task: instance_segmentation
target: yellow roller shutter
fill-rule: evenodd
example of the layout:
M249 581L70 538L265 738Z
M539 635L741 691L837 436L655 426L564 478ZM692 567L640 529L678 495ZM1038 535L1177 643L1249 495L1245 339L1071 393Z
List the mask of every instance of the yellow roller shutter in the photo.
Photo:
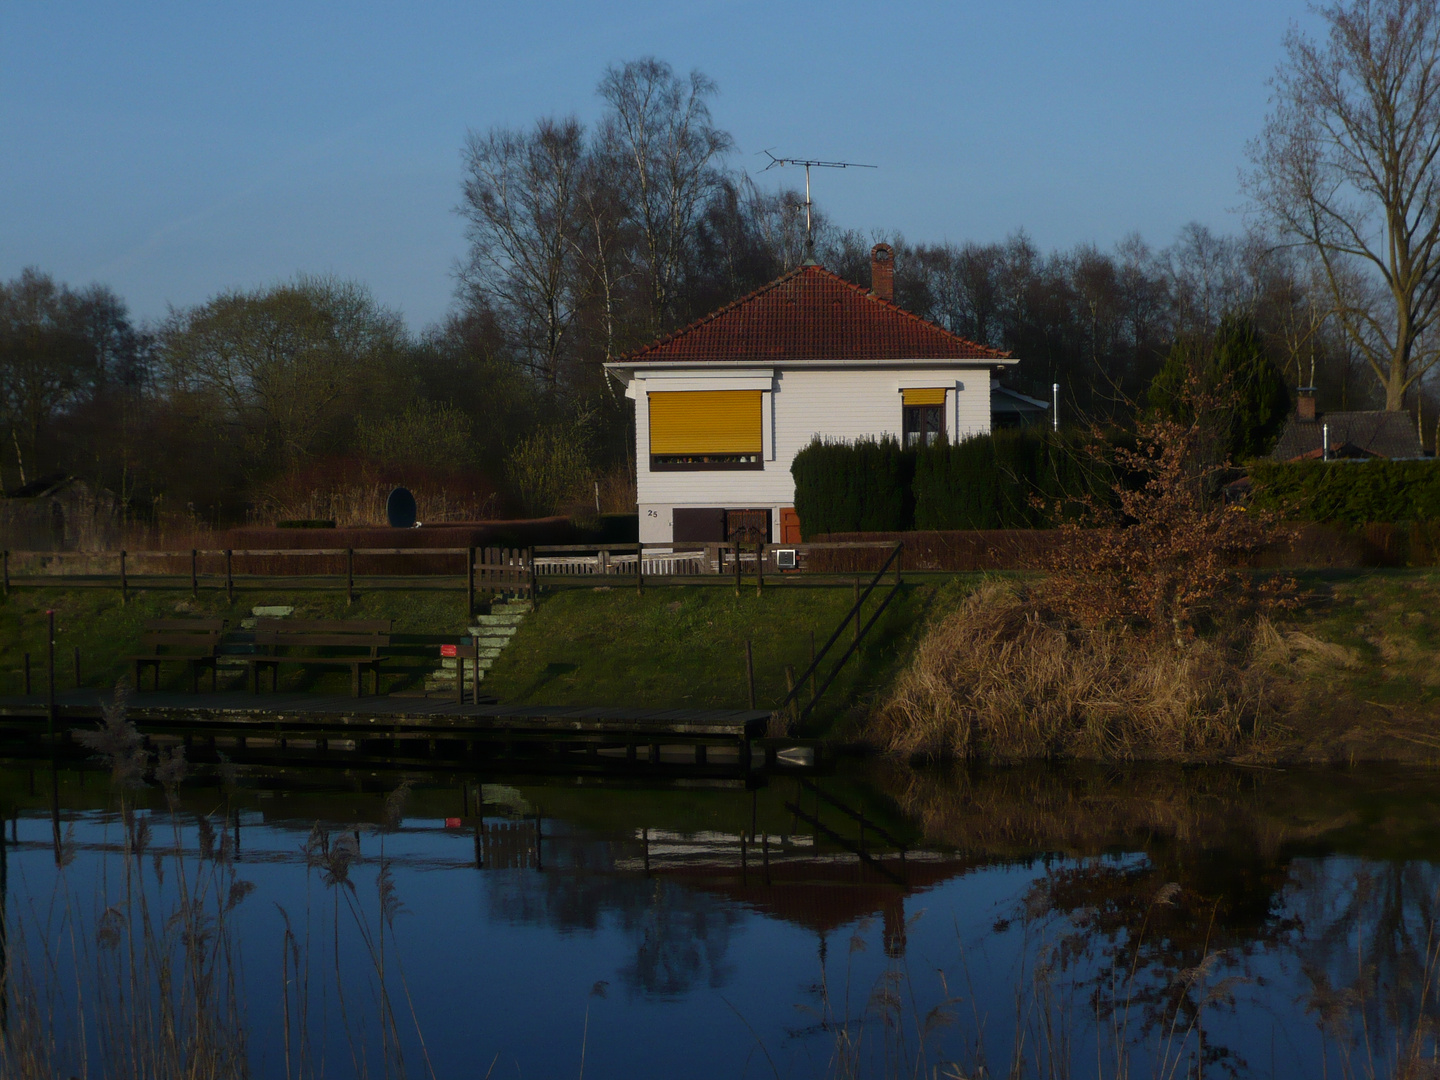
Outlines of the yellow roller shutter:
M945 405L945 388L935 388L933 389L903 389L903 405L908 406L926 406Z
M726 391L649 392L650 452L655 455L759 454L762 449L761 391L756 390Z

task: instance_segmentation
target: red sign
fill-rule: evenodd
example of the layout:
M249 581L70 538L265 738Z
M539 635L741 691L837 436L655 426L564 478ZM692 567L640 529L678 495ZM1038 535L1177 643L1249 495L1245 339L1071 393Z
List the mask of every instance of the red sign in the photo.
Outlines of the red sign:
M460 828L462 825L462 818L445 818L445 828Z
M450 657L452 658L457 656L457 646L452 644L441 645L440 650L441 657Z

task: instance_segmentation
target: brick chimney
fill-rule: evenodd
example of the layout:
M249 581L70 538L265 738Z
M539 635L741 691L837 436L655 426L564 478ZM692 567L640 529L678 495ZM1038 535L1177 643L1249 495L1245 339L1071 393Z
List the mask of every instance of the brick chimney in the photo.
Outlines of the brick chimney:
M1296 414L1297 419L1305 421L1314 421L1317 415L1316 411L1315 388L1311 387L1298 387Z
M887 244L879 243L872 248L872 280L871 295L890 302L894 302L894 250Z

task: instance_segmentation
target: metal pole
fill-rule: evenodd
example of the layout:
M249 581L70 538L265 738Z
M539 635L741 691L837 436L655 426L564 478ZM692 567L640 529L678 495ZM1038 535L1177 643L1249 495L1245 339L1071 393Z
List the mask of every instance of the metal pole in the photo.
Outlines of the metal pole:
M1060 384L1057 382L1052 385L1053 399L1053 407L1052 414L1053 430L1058 432L1060 424L1059 413L1059 404Z

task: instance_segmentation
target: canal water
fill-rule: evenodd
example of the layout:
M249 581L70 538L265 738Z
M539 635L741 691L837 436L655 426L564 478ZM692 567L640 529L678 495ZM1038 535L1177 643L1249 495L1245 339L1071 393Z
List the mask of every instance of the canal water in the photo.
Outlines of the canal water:
M1435 1075L1439 821L1433 772L1395 768L1284 770L1111 767L920 770L856 761L827 776L667 786L584 779L227 769L116 783L109 773L13 764L0 772L4 815L5 1011L8 1063L66 1076L151 1075L170 1046L256 1076L625 1077Z

